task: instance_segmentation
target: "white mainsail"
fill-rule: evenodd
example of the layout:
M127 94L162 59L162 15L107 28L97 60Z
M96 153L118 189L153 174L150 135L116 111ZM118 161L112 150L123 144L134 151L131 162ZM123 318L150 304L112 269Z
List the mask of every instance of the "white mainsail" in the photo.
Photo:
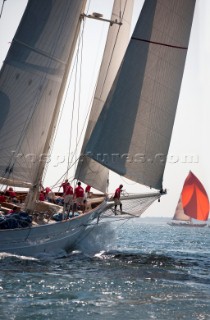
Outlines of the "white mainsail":
M85 152L91 158L117 173L141 184L157 189L162 189L162 180L177 106L186 57L195 5L195 0L149 0L145 2L121 66L105 104L86 147Z
M191 221L191 218L185 214L183 208L182 203L181 196L180 196L175 212L173 219L173 220L182 221Z
M63 91L71 58L73 54L79 25L81 20L80 16L85 7L86 1L70 0L45 1L39 0L35 1L29 0L25 11L18 29L15 35L1 71L0 78L0 103L1 107L0 128L0 176L3 180L0 179L0 183L7 183L19 186L37 185L40 181L56 122L59 111Z
M6 215L1 219L1 246L0 251L15 254L33 256L44 254L62 255L73 248L79 237L83 237L87 225L100 216L106 204L103 198L97 201L97 207L93 211L91 207L85 213L64 221L55 222L51 214L60 209L58 205L54 208L38 202L38 207L34 208L37 193L46 161L46 159L55 129L68 75L78 36L86 1L80 0L29 0L26 9L7 56L0 74L0 150L1 154L0 161L0 183L7 183L19 186L32 186L28 195L28 204L25 213ZM12 203L2 203L6 206L0 209L7 211ZM22 216L28 219L26 224L21 224ZM49 215L46 220L46 209ZM42 221L37 219L37 213ZM26 215L30 212L31 216Z
M111 21L117 21L118 23L111 24L109 28L106 44L98 78L95 94L87 128L80 157L75 176L78 179L92 186L98 190L105 192L107 187L107 183L109 171L107 168L90 158L83 155L84 151L93 129L102 109L112 85L118 70L128 44L130 36L130 30L132 18L133 6L133 0L115 0L113 6Z

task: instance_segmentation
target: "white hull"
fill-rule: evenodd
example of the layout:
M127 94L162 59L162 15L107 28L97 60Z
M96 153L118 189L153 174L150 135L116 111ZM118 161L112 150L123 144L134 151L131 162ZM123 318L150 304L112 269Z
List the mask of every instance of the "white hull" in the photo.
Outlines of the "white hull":
M22 229L18 229L0 230L0 244L1 242L0 252L12 253L13 254L28 256L37 256L41 254L51 254L55 255L60 253L61 251L68 252L72 251L74 247L82 238L83 232L91 221L97 218L107 206L105 200L103 203L93 210L71 219L59 222L40 225Z
M0 244L1 242L0 252L4 252L14 254L34 257L43 254L50 254L55 255L72 251L83 238L83 233L86 228L93 220L98 218L102 213L105 216L110 216L110 213L115 219L124 218L122 219L140 216L143 211L148 207L142 202L144 198L150 202L153 202L159 198L161 193L157 192L158 193L143 194L129 195L122 198L123 207L129 206L128 207L130 211L134 205L135 212L123 211L122 214L119 210L118 215L114 215L113 211L114 201L106 200L101 201L101 198L95 198L95 204L102 202L101 204L89 211L76 217L59 222L51 222L47 224L34 226L27 228L5 229L0 230ZM90 202L94 205L94 199Z

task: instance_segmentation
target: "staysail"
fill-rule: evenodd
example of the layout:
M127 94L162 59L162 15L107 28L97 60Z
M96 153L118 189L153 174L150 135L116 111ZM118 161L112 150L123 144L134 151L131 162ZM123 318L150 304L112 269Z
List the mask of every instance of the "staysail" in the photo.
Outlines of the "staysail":
M184 183L184 184L181 196L182 204L185 215L186 215L197 220L205 221L208 220L209 212L209 201L208 196L204 187L198 178L190 171Z
M98 190L105 192L107 187L108 173L108 169L94 160L84 155L84 151L93 129L108 95L120 65L129 41L133 7L133 0L115 0L114 3L112 12L111 21L117 21L118 23L111 24L109 28L106 44L100 70L96 89L92 107L86 132L81 153L81 156L77 168L75 176L78 179L92 186Z
M0 179L0 183L5 183L9 182L10 185L22 186L29 185L33 186L38 184L42 169L47 161L46 159L60 106L64 86L71 57L73 53L80 22L80 16L85 7L86 1L70 0L29 0L20 24L11 45L0 74L0 103L1 107L0 114L0 176L3 180Z
M91 158L115 172L141 184L157 189L162 189L162 180L177 106L189 40L195 4L195 0L149 0L145 2L121 66L108 97L84 152Z

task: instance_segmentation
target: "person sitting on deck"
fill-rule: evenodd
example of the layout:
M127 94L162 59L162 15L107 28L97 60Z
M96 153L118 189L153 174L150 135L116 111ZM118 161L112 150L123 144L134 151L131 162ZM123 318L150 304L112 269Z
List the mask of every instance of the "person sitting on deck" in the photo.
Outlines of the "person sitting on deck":
M9 197L9 201L14 203L18 203L16 192L14 191L12 187L8 187L10 188L6 191L6 195L10 196Z
M4 192L0 192L0 203L3 203L7 201L7 199L5 195L4 196Z
M47 187L44 189L44 191L47 199L49 192L53 191L50 189L52 188Z
M47 187L44 189L45 199L46 200L51 203L55 203L55 195L53 191L52 191L50 187Z
M40 192L39 197L39 201L45 201L45 194L43 190L41 191Z
M115 205L114 208L114 212L116 216L117 212L116 214L117 205L121 206L120 207L120 211L122 212L122 204L120 200L120 198L123 186L121 183L120 185L115 191L114 197L113 197Z
M84 214L85 208L85 204L86 200L85 199L85 195L83 187L81 186L81 182L78 182L77 185L79 185L75 188L74 193L74 198L76 201L77 207L79 204L79 206L83 212Z
M20 213L20 208L16 206L15 206L7 213L10 214L15 214Z

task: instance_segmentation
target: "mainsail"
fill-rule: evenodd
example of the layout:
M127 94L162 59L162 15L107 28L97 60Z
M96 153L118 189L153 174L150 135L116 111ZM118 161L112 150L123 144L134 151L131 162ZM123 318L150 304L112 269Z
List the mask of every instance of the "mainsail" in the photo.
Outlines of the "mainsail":
M178 101L189 40L195 4L195 0L147 0L144 4L122 64L101 113L86 147L85 152L89 157L117 173L144 185L157 189L162 189L162 180Z
M115 0L114 3L112 12L111 21L117 21L118 23L111 24L109 28L106 44L102 61L98 78L95 94L87 128L82 148L81 155L77 168L75 176L78 179L92 186L98 190L105 192L107 187L107 183L109 170L105 167L94 160L84 155L84 151L93 129L102 109L112 85L127 47L129 41L133 7L133 0Z
M70 63L74 50L76 40L79 30L80 20L80 16L85 7L86 1L71 0L29 0L20 24L12 42L0 75L0 103L1 107L0 126L0 178L0 183L7 183L19 186L33 186L39 184L45 164L61 103L65 82L67 78Z
M191 218L184 213L182 202L181 196L180 196L177 206L175 210L175 214L174 215L173 220L182 221L191 221Z

